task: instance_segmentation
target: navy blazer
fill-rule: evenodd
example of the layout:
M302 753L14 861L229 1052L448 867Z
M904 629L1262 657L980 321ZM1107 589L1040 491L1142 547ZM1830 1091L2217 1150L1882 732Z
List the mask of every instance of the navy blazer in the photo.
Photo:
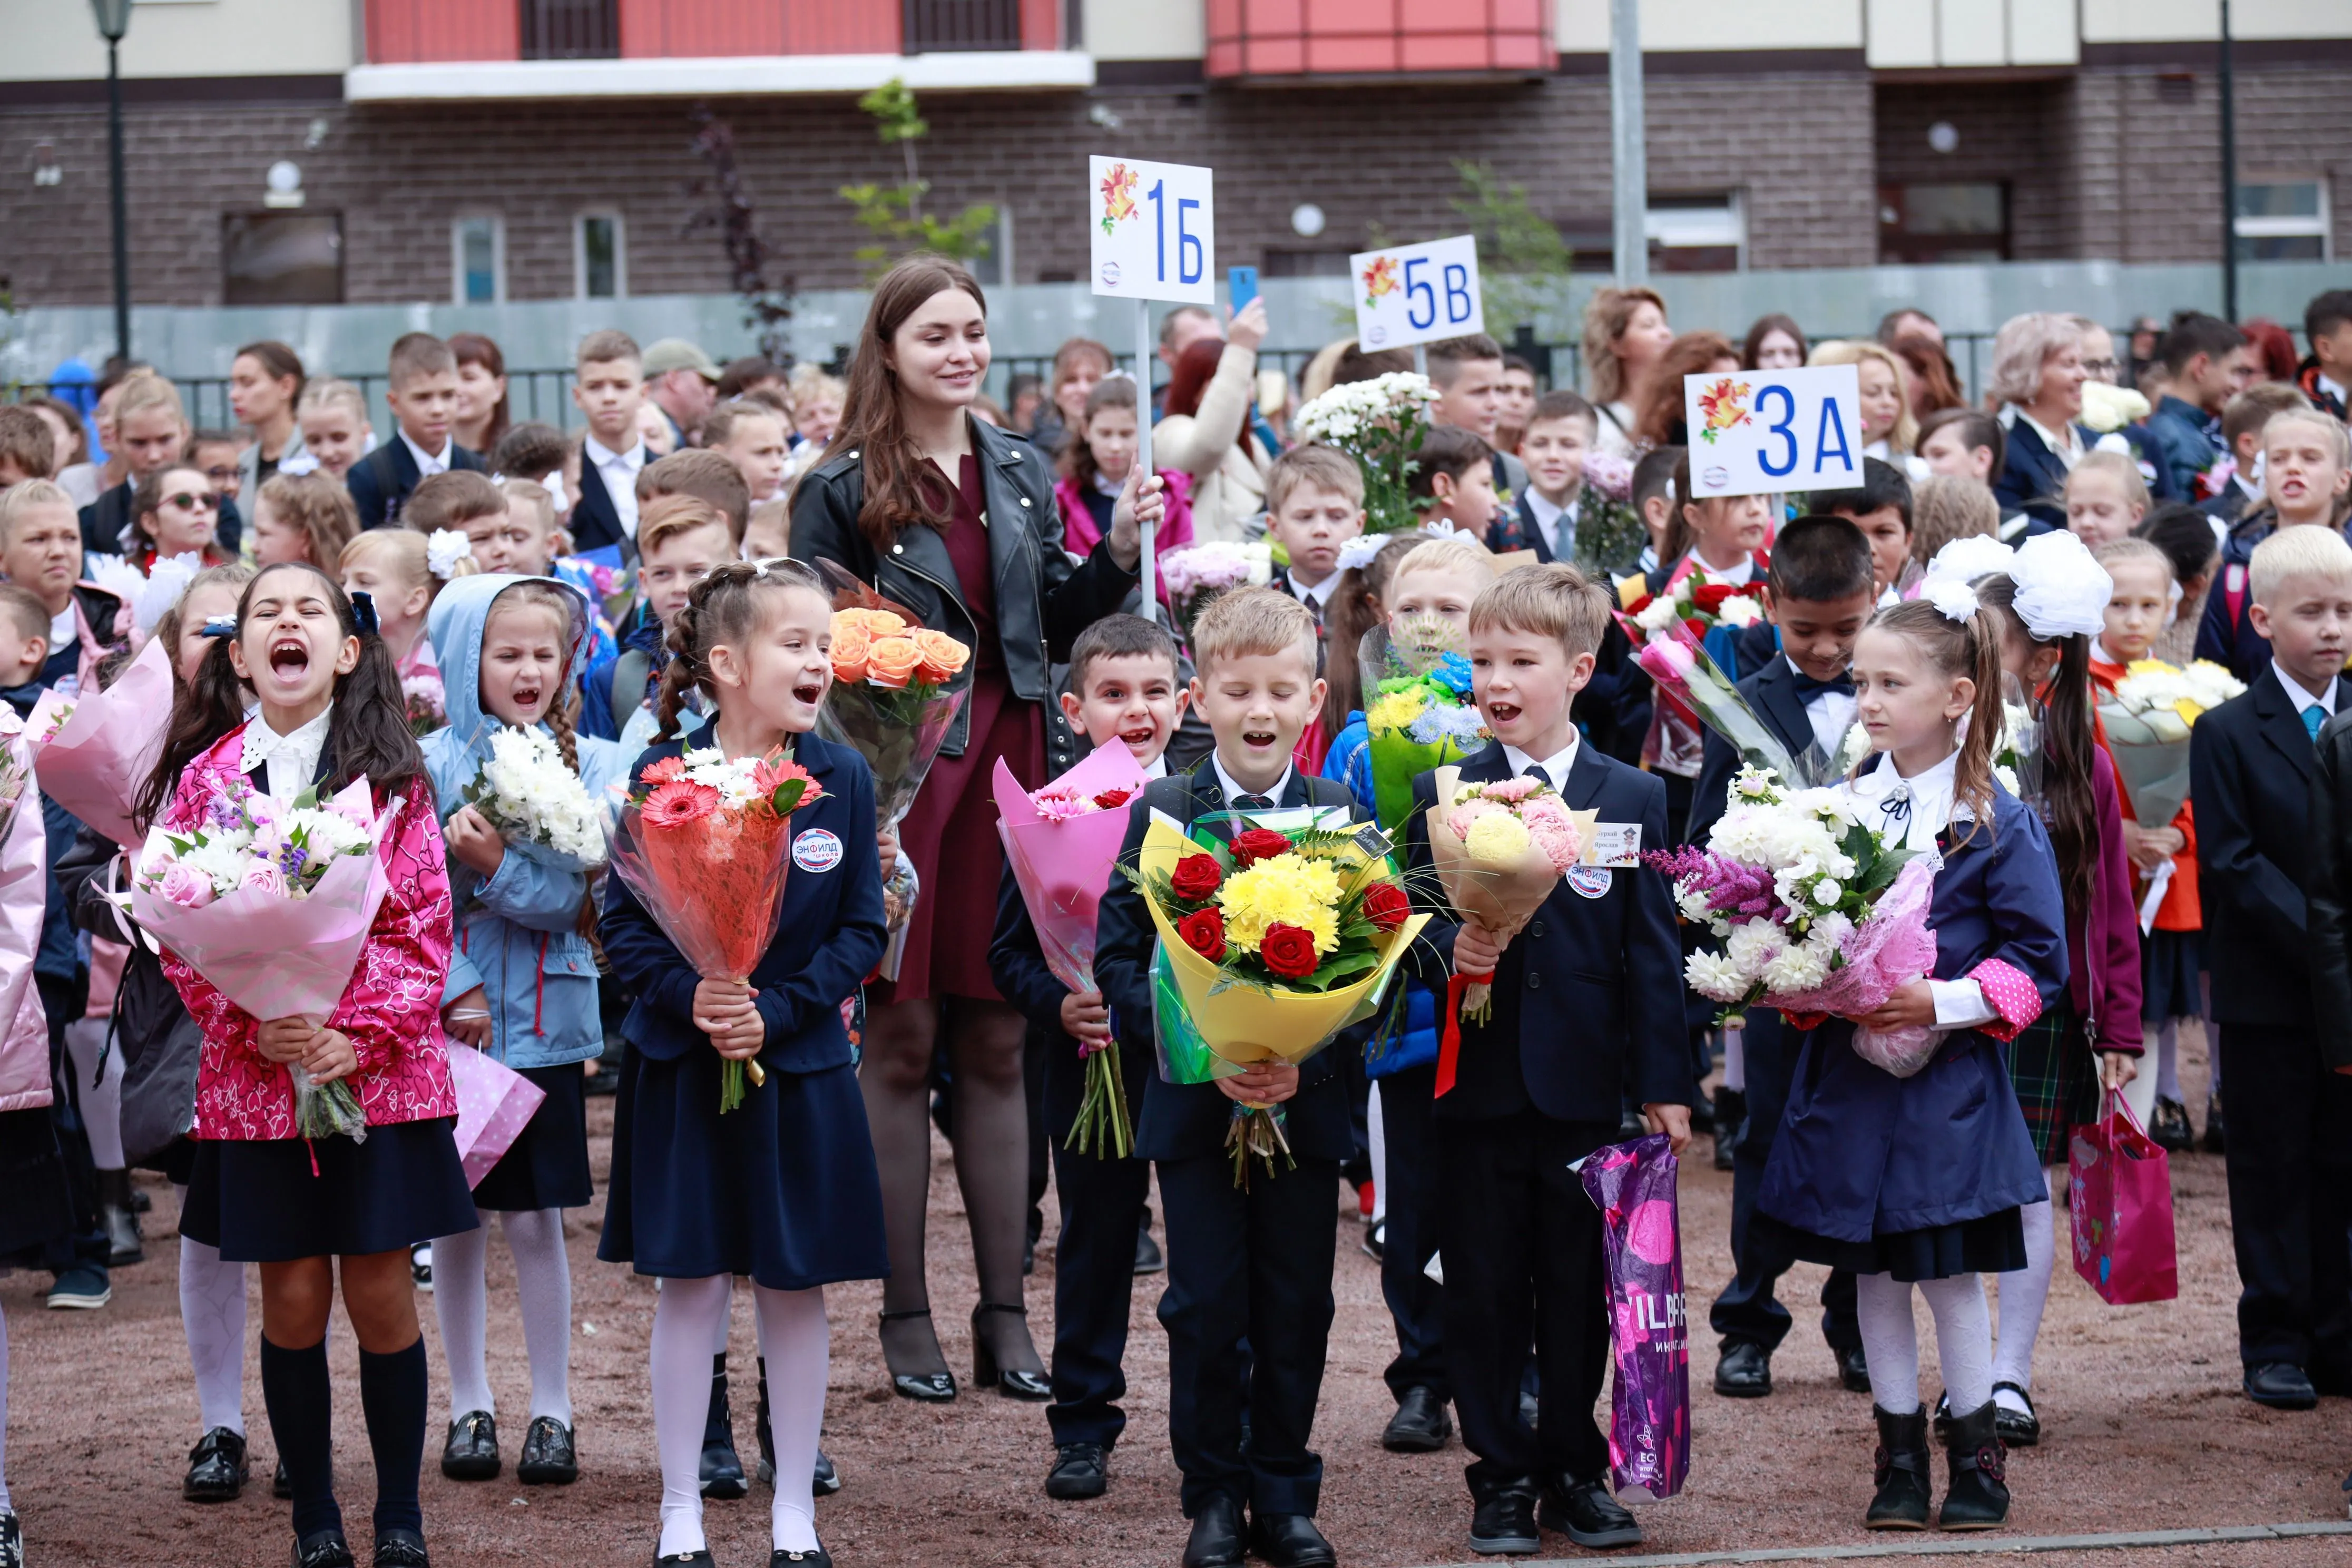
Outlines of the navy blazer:
M113 555L125 554L124 534L132 523L136 483L126 479L122 483L101 493L92 503L79 510L78 516L85 552ZM241 549L242 520L236 500L222 496L214 535L224 552L234 557Z
M870 772L857 752L809 733L796 737L793 754L825 792L823 798L793 816L795 863L789 872L779 929L750 979L768 1032L760 1060L769 1071L805 1074L851 1064L855 1058L839 1004L854 994L880 960L887 938ZM693 997L699 977L618 875L610 876L600 934L615 978L635 998L622 1030L633 1047L653 1060L675 1060L710 1041L693 1021ZM638 758L632 774L635 786L648 765L685 750L682 741L653 745ZM833 854L832 865L813 869L801 858L803 844Z
M1789 751L1793 760L1817 742L1810 715L1797 690L1797 674L1787 658L1776 652L1753 673L1738 683L1738 690L1766 728ZM1729 786L1744 760L1738 752L1710 726L1704 734L1704 752L1683 841L1704 846L1706 835L1726 809ZM1794 788L1799 780L1782 781Z
M1156 1052L1155 1018L1149 973L1157 931L1142 895L1121 871L1115 872L1099 906L1095 975L1110 1009L1124 1058ZM1234 1105L1215 1084L1176 1085L1154 1071L1149 1078L1137 1120L1133 1154L1156 1161L1223 1154ZM1354 1152L1350 1111L1339 1052L1349 1048L1345 1035L1301 1063L1298 1091L1284 1105L1286 1135L1295 1156L1347 1160ZM1118 859L1121 868L1137 866L1153 806L1189 824L1198 816L1228 809L1211 758L1188 773L1154 781L1129 807L1130 821ZM1277 807L1346 806L1353 821L1371 820L1344 784L1294 771ZM1229 837L1222 823L1206 831Z
M401 525L400 510L422 478L415 458L398 432L357 463L346 474L346 486L354 502L362 530ZM448 468L487 472L487 464L481 457L451 440Z
M1606 886L1590 897L1562 879L1530 922L1507 947L1496 967L1489 1020L1462 1025L1455 1088L1435 1101L1435 1115L1457 1119L1500 1118L1532 1108L1554 1120L1617 1122L1628 1093L1639 1104L1690 1104L1694 1088L1685 1025L1681 959L1671 886L1664 874L1646 867L1602 871ZM1601 822L1640 822L1644 851L1668 847L1664 782L1580 743L1561 796L1572 810L1598 810ZM1435 913L1412 959L1417 977L1444 995L1459 925L1437 891L1427 837L1427 812L1435 803L1433 772L1418 776L1407 831L1408 879L1418 905ZM1501 743L1491 742L1460 764L1465 782L1497 782L1512 775Z
M2266 669L2252 676L2247 691L2203 715L2191 730L2191 797L2196 803L2197 852L2214 1017L2218 1023L2308 1029L2313 1026L2306 897L2314 859L2309 835L2309 798L2316 751L2292 699L2274 675Z
M600 469L583 460L581 466L579 493L567 522L575 554L610 545L619 547L625 557L634 555L634 542L622 526L619 513Z
M1522 550L1531 552L1538 563L1548 563L1557 559L1532 510L1528 492L1523 490L1507 509L1499 510L1488 526L1485 543L1490 552L1501 553Z
M1995 496L2004 518L2023 511L2032 521L2028 534L2064 529L2065 516L2062 499L2068 472L2063 461L2046 446L2039 435L2021 417L2007 426L2002 469L1994 481ZM2086 446L2096 437L2078 429L2077 434Z
M1952 1032L1926 1068L1908 1079L1895 1078L1853 1053L1852 1022L1834 1018L1807 1035L1758 1202L1762 1211L1789 1225L1833 1240L1853 1242L1982 1218L2048 1198L2048 1188L2008 1073L2001 1044L1976 1029ZM1965 824L1947 829L1944 865L1936 879L1930 917L1938 949L1932 979L1962 979L1988 960L2000 959L2032 978L2046 1009L2063 998L2068 977L2063 899L2053 852L2040 817L1996 784L1993 830L1962 841Z

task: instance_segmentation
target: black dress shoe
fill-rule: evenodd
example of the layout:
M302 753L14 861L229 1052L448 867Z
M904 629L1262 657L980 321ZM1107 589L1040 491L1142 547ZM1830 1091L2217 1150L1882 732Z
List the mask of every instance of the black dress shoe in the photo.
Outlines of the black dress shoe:
M813 1496L823 1497L838 1493L843 1488L843 1480L834 1462L820 1449L817 1454L814 1465L812 1484Z
M1468 1541L1472 1551L1484 1555L1536 1553L1540 1548L1540 1535L1536 1521L1536 1497L1531 1484L1504 1488L1476 1502Z
M1992 1385L1997 1395L2002 1389L2012 1393L2027 1407L2023 1413L2012 1411L1995 1399L1995 1428L2003 1445L2011 1448L2038 1446L2041 1431L2038 1414L2027 1391L2016 1383L2002 1381ZM1948 1409L1948 1399L1944 1402Z
M1407 1389L1397 1411L1385 1428L1381 1440L1383 1447L1391 1452L1411 1453L1434 1452L1444 1447L1453 1430L1445 1402L1428 1387L1417 1386Z
M320 1531L310 1537L298 1539L293 1549L292 1561L295 1568L355 1568L355 1560L340 1528Z
M780 1548L772 1552L769 1568L832 1568L832 1559L824 1549L820 1547L803 1551L787 1551Z
M1607 1548L1640 1544L1644 1537L1638 1522L1597 1480L1580 1481L1563 1476L1544 1489L1536 1514L1539 1526L1565 1532L1576 1544L1588 1548Z
M189 1455L190 1466L184 1480L183 1494L187 1500L201 1502L235 1501L250 1474L245 1436L226 1427L215 1427L205 1433Z
M284 1461L281 1458L276 1461L272 1480L272 1493L274 1498L280 1500L290 1500L293 1495L292 1484Z
M1274 1568L1336 1568L1337 1553L1308 1516L1294 1514L1256 1513L1253 1519L1249 1550Z
M1147 1226L1139 1226L1133 1268L1133 1273L1139 1276L1165 1271L1166 1262L1163 1252Z
M1730 1171L1733 1167L1732 1156L1743 1131L1747 1114L1745 1092L1725 1089L1718 1091L1715 1097L1714 1167L1719 1171Z
M1838 1350L1833 1348L1833 1355L1837 1363L1841 1385L1847 1392L1864 1394L1872 1392L1865 1352L1862 1346L1857 1345L1849 1349Z
M1058 1500L1083 1500L1102 1497L1108 1487L1108 1449L1102 1445L1089 1441L1056 1445L1056 1458L1044 1484L1046 1496Z
M713 1568L715 1560L709 1551L706 1548L694 1551L656 1556L656 1568Z
M2185 1105L2177 1100L2159 1098L2155 1104L2147 1130L2150 1139L2166 1151L2175 1152L2188 1152L2195 1147L2195 1135Z
M1245 1559L1242 1513L1239 1504L1229 1497L1219 1495L1207 1500L1192 1521L1188 1541L1181 1561L1183 1568L1239 1568Z
M430 1568L429 1559L422 1534L404 1528L392 1528L379 1532L375 1540L373 1557L373 1568Z
M1714 1391L1720 1396L1733 1398L1761 1398L1772 1394L1769 1355L1759 1343L1744 1340L1725 1340L1714 1378Z
M495 1479L502 1468L494 1420L489 1412L471 1411L451 1422L439 1468L446 1478L457 1480L477 1481Z
M976 1386L993 1386L1004 1396L1024 1402L1049 1402L1054 1397L1047 1372L1001 1366L992 1347L980 1332L981 1319L987 1314L1007 1314L1026 1319L1025 1305L983 1302L975 1307L972 1315L974 1367L973 1380Z
M579 1472L572 1428L551 1416L534 1416L528 1428L517 1468L517 1479L524 1485L569 1485L577 1479Z
M1386 1220L1384 1215L1370 1222L1366 1227L1363 1238L1360 1244L1360 1250L1376 1263L1384 1263L1386 1245L1385 1231Z
M892 1391L898 1396L926 1403L942 1403L955 1400L958 1392L951 1372L945 1370L917 1373L906 1373L890 1369ZM886 1325L894 1321L929 1319L931 1315L928 1308L899 1311L883 1311L878 1316L879 1323ZM884 1346L887 1364L889 1347Z
M2256 1403L2275 1409L2300 1411L2315 1408L2318 1397L2310 1379L2302 1368L2288 1363L2267 1363L2247 1368L2242 1384L2247 1396Z

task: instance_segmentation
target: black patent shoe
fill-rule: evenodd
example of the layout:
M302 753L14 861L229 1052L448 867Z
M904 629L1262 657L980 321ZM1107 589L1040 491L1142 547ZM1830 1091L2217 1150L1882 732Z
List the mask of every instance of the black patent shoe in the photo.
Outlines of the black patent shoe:
M1442 1450L1452 1433L1452 1423L1444 1401L1433 1391L1422 1385L1408 1389L1382 1435L1382 1447L1391 1452L1424 1453Z
M1045 1495L1057 1500L1084 1500L1097 1498L1105 1494L1108 1483L1108 1449L1102 1445L1089 1441L1057 1445L1055 1461L1050 1469L1045 1484Z
M2011 1499L2005 1484L2005 1451L1995 1426L1995 1405L1990 1401L1977 1409L1950 1418L1943 1432L1949 1470L1948 1491L1937 1517L1938 1529L1945 1531L1978 1531L1996 1528L2006 1521Z
M421 1533L403 1528L392 1528L379 1532L373 1544L373 1568L430 1568L429 1557Z
M1839 1350L1833 1348L1833 1354L1838 1365L1841 1386L1847 1392L1867 1394L1872 1392L1865 1352L1862 1346L1856 1345L1848 1349Z
M1025 1402L1048 1402L1054 1397L1046 1372L1002 1366L993 1349L979 1331L984 1314L996 1313L1026 1318L1025 1305L982 1302L975 1308L972 1316L974 1368L973 1378L976 1386L994 1386L1003 1396Z
M1874 1458L1874 1495L1864 1518L1868 1530L1925 1531L1927 1527L1930 1498L1930 1465L1926 1416L1918 1410L1898 1415L1874 1406L1879 1440Z
M2186 1152L2195 1147L2195 1134L2185 1106L2178 1100L2160 1098L2155 1103L2147 1129L2149 1139L2169 1152Z
M771 1552L770 1568L832 1568L832 1559L824 1549L820 1547L804 1551L787 1551L777 1548Z
M1238 1502L1222 1494L1209 1498L1202 1505L1201 1512L1193 1517L1186 1547L1181 1559L1182 1568L1239 1568L1245 1557L1242 1513Z
M1540 1537L1535 1516L1536 1500L1533 1486L1524 1483L1499 1489L1475 1504L1468 1542L1472 1551L1482 1555L1532 1555L1540 1550Z
M457 1480L478 1481L495 1479L503 1468L492 1414L478 1410L467 1413L450 1423L439 1468L446 1478Z
M812 1492L814 1497L831 1496L841 1491L845 1483L834 1462L820 1448L816 1457L812 1483Z
M1714 1377L1714 1391L1720 1396L1733 1398L1759 1398L1771 1395L1772 1386L1769 1355L1759 1343L1745 1340L1726 1340Z
M216 1427L205 1432L189 1454L190 1464L182 1486L184 1500L198 1502L235 1501L250 1475L245 1436L227 1427Z
M1580 1481L1564 1475L1544 1489L1536 1515L1539 1526L1565 1532L1574 1543L1592 1550L1640 1544L1643 1539L1641 1526L1597 1479Z
M957 1398L957 1385L950 1371L943 1370L917 1373L901 1373L893 1368L890 1372L892 1390L898 1396L927 1403L945 1403ZM879 1321L884 1326L897 1321L929 1320L931 1313L926 1309L880 1312ZM884 1345L886 1363L889 1360L887 1339Z
M534 1416L528 1428L516 1471L518 1480L526 1485L569 1485L577 1479L579 1474L573 1429L550 1415Z
M355 1561L341 1530L336 1527L296 1541L292 1555L293 1568L355 1568Z
M706 1548L694 1551L656 1556L655 1560L657 1568L713 1568L715 1561L709 1551Z
M2004 1381L1992 1385L1996 1395L2004 1389L2011 1393L2027 1407L2022 1413L2013 1411L1995 1399L1995 1428L2003 1445L2010 1448L2037 1447L2041 1434L2038 1414L2027 1391L2015 1383Z
M1164 1271L1166 1265L1165 1255L1146 1224L1139 1228L1132 1272L1141 1277Z
M0 1508L0 1568L24 1568L25 1561L20 1521L13 1510Z
M1337 1552L1307 1515L1259 1513L1253 1518L1250 1537L1250 1552L1275 1568L1336 1568Z

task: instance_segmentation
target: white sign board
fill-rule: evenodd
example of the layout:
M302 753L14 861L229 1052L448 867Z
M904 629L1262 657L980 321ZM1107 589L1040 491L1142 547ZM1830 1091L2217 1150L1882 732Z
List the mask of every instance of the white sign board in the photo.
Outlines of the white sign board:
M1360 344L1370 353L1484 332L1475 237L1462 236L1350 256L1350 268Z
M1857 487L1862 481L1863 444L1856 367L1843 366L1686 375L1685 389L1693 498L1807 491Z
M1213 172L1203 167L1095 156L1090 158L1090 235L1092 291L1097 295L1214 305Z

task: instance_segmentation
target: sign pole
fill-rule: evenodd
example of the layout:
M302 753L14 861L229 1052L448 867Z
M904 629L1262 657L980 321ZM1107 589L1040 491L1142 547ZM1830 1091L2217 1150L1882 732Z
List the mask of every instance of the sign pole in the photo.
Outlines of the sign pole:
M1428 372L1426 347L1425 343L1416 342L1412 348L1415 373L1426 378Z
M1150 393L1152 342L1150 300L1137 299L1137 363L1138 447L1136 461L1139 477L1148 477L1153 473ZM1157 624L1155 535L1157 526L1147 521L1140 523L1141 549L1139 563L1142 617Z

